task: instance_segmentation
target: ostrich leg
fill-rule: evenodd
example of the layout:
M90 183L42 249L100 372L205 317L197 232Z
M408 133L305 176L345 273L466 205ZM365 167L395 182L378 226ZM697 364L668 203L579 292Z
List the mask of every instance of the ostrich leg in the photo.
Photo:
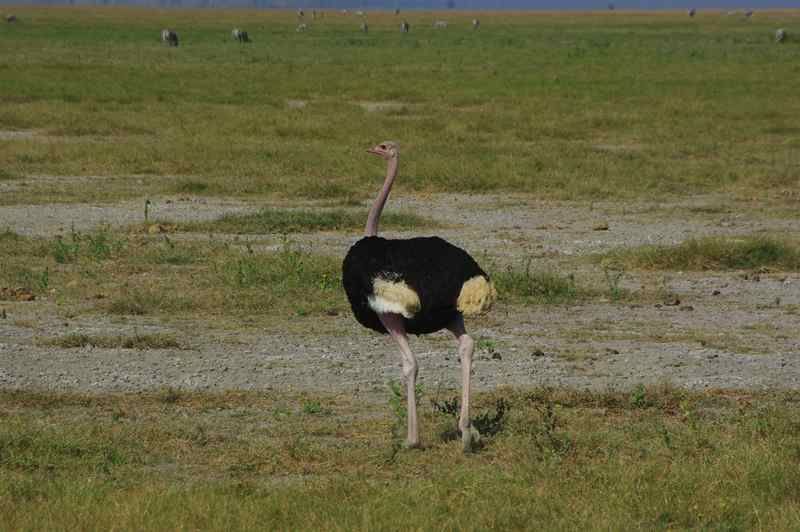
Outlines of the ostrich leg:
M382 323L400 348L403 364L403 373L407 390L407 413L408 429L406 445L411 449L419 446L418 426L416 404L416 381L418 366L416 359L410 349L402 315L390 313L381 313L379 317Z
M448 328L455 337L458 343L458 353L461 361L462 369L462 398L460 415L459 420L459 428L462 434L463 452L470 452L479 441L480 435L478 431L471 425L469 405L470 401L470 384L471 376L472 358L474 347L474 342L471 337L467 334L463 321L463 317L459 316Z

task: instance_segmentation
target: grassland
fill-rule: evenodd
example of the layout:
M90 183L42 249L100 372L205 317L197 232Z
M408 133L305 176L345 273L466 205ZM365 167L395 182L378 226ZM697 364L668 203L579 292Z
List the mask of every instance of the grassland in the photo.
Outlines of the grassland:
M105 187L90 187L71 181L32 185L4 193L0 202L95 201L167 193L318 198L361 198L372 193L379 170L364 161L362 149L383 138L399 139L406 157L400 189L424 191L526 191L549 199L648 198L721 190L747 197L783 197L797 183L800 109L794 90L800 80L795 62L798 42L772 43L774 27L797 24L796 12L763 12L748 22L707 11L690 20L684 13L626 14L485 13L480 31L469 30L470 13L406 13L413 32L400 35L397 16L371 12L369 34L360 34L356 19L328 12L304 33L295 33L295 14L286 12L28 8L18 10L21 21L0 33L0 128L34 133L0 139L0 164L5 182L16 176L103 176ZM173 26L181 35L181 47L172 50L158 43L159 28ZM230 27L247 26L254 43L243 47L229 40ZM441 15L452 22L447 31L432 30L430 22Z
M5 529L92 530L154 530L177 529L432 530L540 529L645 530L705 529L724 530L792 530L800 526L798 464L798 404L796 395L691 394L668 388L637 389L630 393L593 394L547 390L505 391L479 397L478 412L495 416L500 400L506 410L480 452L463 457L451 435L456 420L423 402L425 450L399 453L392 427L403 420L392 416L389 405L363 405L346 396L269 394L193 394L171 390L145 395L86 396L7 392L0 394L0 511Z
M173 530L178 529L443 530L797 530L800 526L798 393L794 392L685 391L664 385L595 393L523 386L479 394L473 418L487 426L483 448L473 455L460 454L447 386L420 390L424 450L401 450L403 397L357 375L358 365L382 366L383 346L356 352L339 318L348 308L340 287L340 258L312 246L319 233L349 235L364 224L363 199L374 194L384 168L362 151L378 140L396 139L403 149L399 193L497 193L487 207L472 203L475 217L457 238L484 230L497 253L480 256L500 291L499 309L479 325L496 329L477 341L480 371L496 371L498 382L523 368L528 383L550 367L568 374L641 375L642 360L682 367L699 381L731 383L757 359L788 374L797 342L797 293L789 290L800 265L796 238L763 233L691 238L680 244L624 248L587 258L560 256L532 219L481 222L481 208L504 209L522 218L538 200L578 200L591 213L568 229L546 220L562 242L599 240L589 228L595 200L646 211L666 198L677 201L712 192L715 203L685 206L676 215L719 224L745 203L787 219L796 213L800 164L799 40L773 44L773 29L800 25L799 12L760 12L749 21L702 10L693 20L682 13L481 13L481 30L470 30L471 13L404 13L413 30L402 36L394 14L369 13L370 34L359 33L357 18L329 12L297 34L295 13L273 11L18 7L19 24L0 26L0 206L57 203L83 204L167 197L273 200L279 207L205 221L149 220L126 227L116 225L33 237L0 227L0 333L0 347L12 346L15 368L0 367L0 383L19 367L20 352L53 365L90 360L88 382L107 379L112 361L137 358L138 383L155 370L149 355L189 368L206 355L205 374L251 372L261 392L204 393L175 388L134 393L90 393L0 389L0 530ZM407 210L386 215L383 226L397 231L458 230L445 213L422 216ZM304 393L283 375L321 353L306 369L317 388ZM177 50L158 43L160 28L174 27L182 38ZM246 28L254 42L243 47L228 38L232 27ZM331 354L295 340L296 331L329 344ZM736 276L741 270L767 272L758 287ZM251 343L256 333L290 346L275 353L270 345ZM452 338L434 337L425 347L437 352ZM766 279L772 270L788 276L786 285ZM444 32L429 27L436 17L451 22ZM203 344L223 329L227 339ZM245 350L249 365L233 365Z

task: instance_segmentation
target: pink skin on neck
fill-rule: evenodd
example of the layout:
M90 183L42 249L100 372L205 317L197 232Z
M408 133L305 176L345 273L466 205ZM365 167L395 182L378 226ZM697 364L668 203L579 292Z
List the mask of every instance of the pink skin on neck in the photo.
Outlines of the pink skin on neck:
M378 225L379 219L397 174L399 156L396 155L388 160L387 173L383 186L372 207L369 213L365 231L365 236L376 236L378 231Z

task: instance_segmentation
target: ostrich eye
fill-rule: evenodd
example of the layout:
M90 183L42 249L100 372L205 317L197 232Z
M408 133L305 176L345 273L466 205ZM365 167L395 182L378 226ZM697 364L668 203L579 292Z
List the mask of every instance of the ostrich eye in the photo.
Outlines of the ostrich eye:
M386 145L385 144L381 144L380 147L380 148L385 150L386 149Z

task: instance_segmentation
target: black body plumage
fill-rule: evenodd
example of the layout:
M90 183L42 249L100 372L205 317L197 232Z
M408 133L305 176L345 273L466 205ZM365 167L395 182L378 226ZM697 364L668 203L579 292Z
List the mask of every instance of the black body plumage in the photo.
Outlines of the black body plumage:
M374 279L378 278L393 282L403 281L418 294L421 309L412 317L405 319L406 332L419 335L438 331L450 325L458 316L457 302L463 284L475 276L488 276L467 252L438 237L420 237L408 239L386 239L375 236L369 236L361 239L352 246L343 262L343 286L357 321L364 326L382 333L387 333L376 312L369 306L368 298L373 294Z

